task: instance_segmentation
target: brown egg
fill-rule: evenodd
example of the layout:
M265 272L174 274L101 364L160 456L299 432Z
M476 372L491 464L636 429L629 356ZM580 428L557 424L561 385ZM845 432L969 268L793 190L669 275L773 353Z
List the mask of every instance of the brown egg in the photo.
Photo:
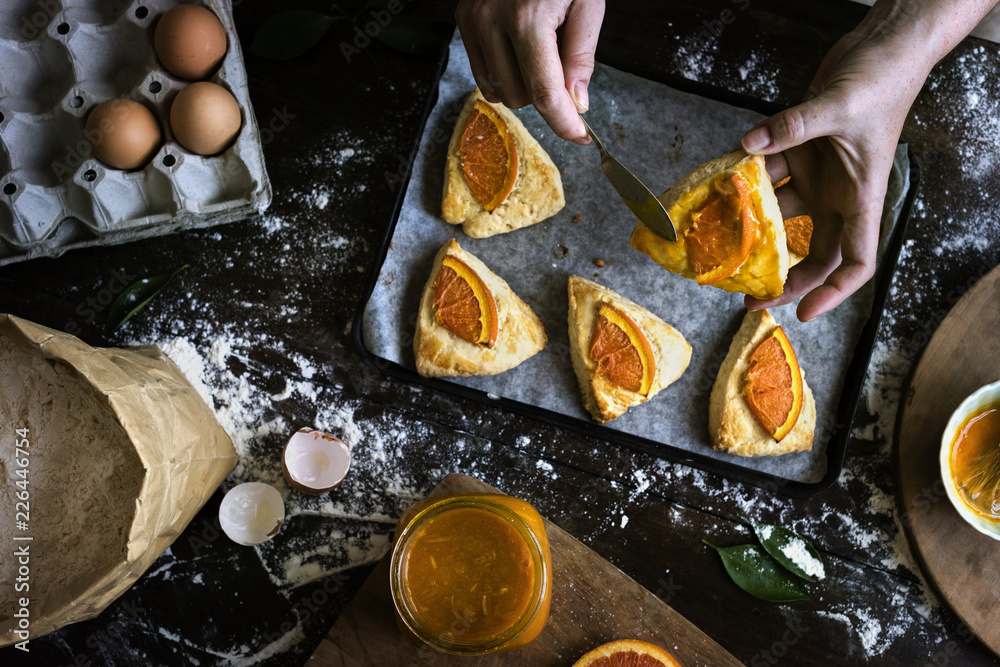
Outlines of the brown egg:
M155 155L162 143L162 135L160 127L151 111L141 103L123 98L117 98L100 103L90 113L87 119L85 136L92 145L95 157L112 167L125 170L136 169L146 164Z
M209 10L198 5L182 4L171 9L161 16L155 28L154 44L157 55L163 66L175 76L192 81L206 78L216 70L224 57L227 49L227 38L222 22Z
M183 147L194 153L202 155L215 155L228 147L240 132L242 121L239 105L231 93L219 85L209 82L197 82L189 85L179 92L173 101L170 112L170 124L174 136Z

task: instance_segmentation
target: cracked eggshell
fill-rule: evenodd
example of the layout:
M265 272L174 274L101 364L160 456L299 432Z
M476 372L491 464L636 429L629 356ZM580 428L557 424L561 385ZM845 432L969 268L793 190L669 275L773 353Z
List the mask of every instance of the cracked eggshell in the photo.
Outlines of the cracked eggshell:
M284 506L280 493L272 486L258 482L248 482L233 487L222 500L219 511L220 525L228 537L238 544L252 546L268 541L277 534L285 516Z
M341 483L349 470L351 458L349 446L338 438L330 434L308 428L302 428L291 437L285 446L282 457L282 469L285 477L290 485L300 492L312 495L319 495L330 491Z

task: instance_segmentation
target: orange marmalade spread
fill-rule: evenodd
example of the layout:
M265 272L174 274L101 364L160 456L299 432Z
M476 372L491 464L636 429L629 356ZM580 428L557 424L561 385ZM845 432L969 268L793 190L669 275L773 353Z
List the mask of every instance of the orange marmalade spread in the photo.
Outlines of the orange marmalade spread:
M528 503L511 497L493 494L443 496L418 503L400 520L391 564L391 585L399 623L405 635L440 652L473 655L509 650L529 644L542 630L548 617L551 588L551 557L542 519Z
M984 518L994 520L1000 519L1000 401L985 406L967 417L958 430L952 444L951 463L951 473L960 496L971 509Z

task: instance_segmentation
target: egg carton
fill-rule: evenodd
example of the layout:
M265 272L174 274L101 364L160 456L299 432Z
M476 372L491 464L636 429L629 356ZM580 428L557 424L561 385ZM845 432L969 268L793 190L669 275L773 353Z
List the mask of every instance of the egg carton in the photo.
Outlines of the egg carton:
M71 248L119 243L188 228L204 227L247 217L268 207L272 190L265 170L260 132L250 104L245 69L228 0L209 0L199 3L214 12L225 28L229 47L220 68L208 79L233 93L243 113L243 126L234 144L218 156L205 157L188 152L174 139L169 126L169 106L178 92L191 82L176 78L159 64L153 46L153 31L158 17L180 2L165 0L4 0L0 18L0 265L42 256L56 256ZM135 171L114 170L94 158L84 129L87 115L99 102L122 96L144 103L155 114L165 142L149 163Z

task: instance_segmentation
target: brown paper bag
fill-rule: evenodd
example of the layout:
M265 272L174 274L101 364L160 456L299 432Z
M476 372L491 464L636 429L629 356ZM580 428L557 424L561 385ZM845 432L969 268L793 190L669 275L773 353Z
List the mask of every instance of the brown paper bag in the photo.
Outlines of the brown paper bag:
M18 643L97 615L139 578L180 533L235 466L238 457L229 438L210 409L172 361L155 346L127 349L92 348L75 337L0 313L0 518L0 646Z

